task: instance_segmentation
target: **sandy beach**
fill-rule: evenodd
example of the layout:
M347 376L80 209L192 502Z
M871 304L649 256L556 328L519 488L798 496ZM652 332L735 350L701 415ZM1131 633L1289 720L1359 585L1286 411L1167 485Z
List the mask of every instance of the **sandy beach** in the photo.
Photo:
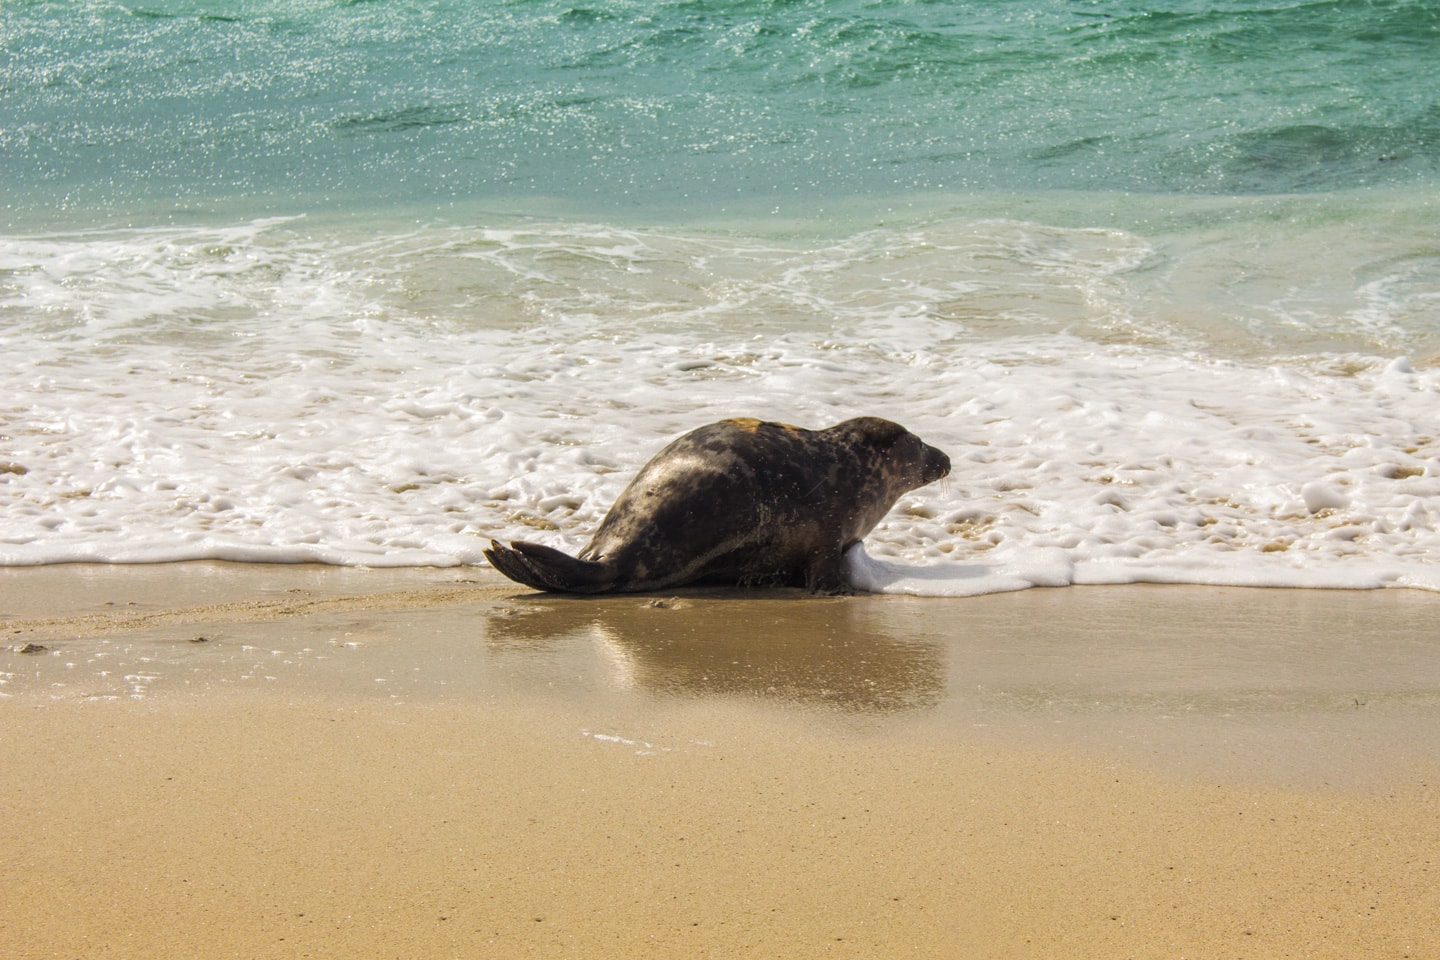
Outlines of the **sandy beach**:
M1248 957L1440 956L1440 636L1440 596L1413 591L1279 591L1142 586L1038 590L961 600L715 593L577 600L530 595L475 569L368 570L199 563L124 567L74 566L0 569L0 937L6 957Z

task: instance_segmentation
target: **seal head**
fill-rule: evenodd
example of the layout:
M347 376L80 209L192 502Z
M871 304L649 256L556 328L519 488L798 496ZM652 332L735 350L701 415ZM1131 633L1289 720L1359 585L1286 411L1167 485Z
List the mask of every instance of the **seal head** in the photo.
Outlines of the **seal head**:
M861 417L816 431L753 419L731 419L698 428L672 442L647 463L617 499L578 558L531 542L493 543L484 555L505 576L539 590L576 593L639 592L692 584L803 586L820 593L850 593L842 558L845 550L860 541L905 493L949 474L949 458L899 425L881 418Z

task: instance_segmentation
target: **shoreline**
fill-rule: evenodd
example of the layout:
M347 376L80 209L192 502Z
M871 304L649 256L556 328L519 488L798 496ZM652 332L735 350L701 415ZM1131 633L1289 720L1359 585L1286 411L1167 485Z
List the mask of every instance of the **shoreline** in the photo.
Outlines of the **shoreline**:
M4 768L0 934L18 957L162 954L594 956L1352 956L1357 952L1423 956L1438 950L1440 824L1436 817L1440 689L1431 631L1440 597L1415 591L1348 593L1188 587L1074 587L958 600L723 592L576 600L530 594L480 570L275 567L220 564L0 569L0 768Z

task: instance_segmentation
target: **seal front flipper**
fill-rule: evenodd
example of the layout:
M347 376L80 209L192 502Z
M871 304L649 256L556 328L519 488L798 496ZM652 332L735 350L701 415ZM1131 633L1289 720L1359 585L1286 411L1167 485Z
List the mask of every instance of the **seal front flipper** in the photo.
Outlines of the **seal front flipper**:
M842 552L825 551L812 558L804 570L806 588L812 593L831 595L849 595L853 593Z
M508 547L493 540L490 548L483 552L496 570L513 580L541 591L585 593L605 592L613 586L613 573L607 564L578 559L555 549L522 541L512 541Z

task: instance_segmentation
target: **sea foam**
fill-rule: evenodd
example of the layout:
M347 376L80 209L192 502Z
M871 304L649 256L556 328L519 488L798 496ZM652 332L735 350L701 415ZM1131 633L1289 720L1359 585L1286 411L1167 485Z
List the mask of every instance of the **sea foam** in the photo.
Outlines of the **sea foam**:
M477 228L418 228L366 235L313 231L302 221L11 238L0 247L4 442L0 452L0 565L200 559L376 565L479 564L488 539L525 539L578 550L635 470L678 433L725 416L759 416L816 428L862 413L896 419L953 458L950 478L907 495L849 559L856 582L868 590L951 595L1075 583L1158 582L1329 587L1440 586L1440 448L1434 427L1440 370L1402 358L1353 353L1245 357L1193 350L1148 303L1155 247L1138 235L978 220L850 234L824 241L536 223Z

